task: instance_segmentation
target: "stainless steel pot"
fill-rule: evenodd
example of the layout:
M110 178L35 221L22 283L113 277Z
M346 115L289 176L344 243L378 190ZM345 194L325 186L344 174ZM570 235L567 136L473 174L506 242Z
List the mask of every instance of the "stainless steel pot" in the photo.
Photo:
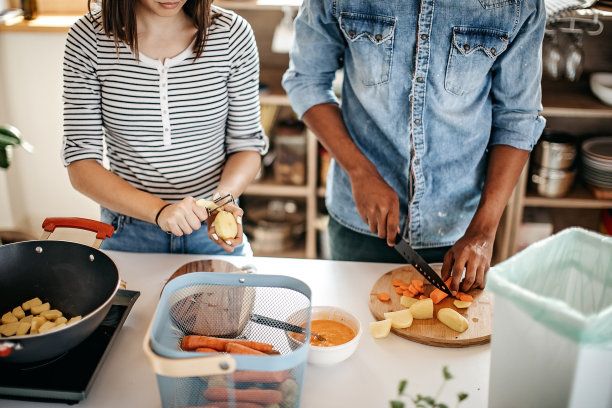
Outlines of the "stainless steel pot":
M537 193L542 196L554 198L565 196L570 190L574 183L576 171L574 169L566 170L560 170L537 166L534 166L532 170L531 181L536 185Z
M569 169L574 163L577 153L577 147L575 138L568 134L555 132L545 132L540 139L534 148L533 157L534 162L539 166L550 169L557 170Z

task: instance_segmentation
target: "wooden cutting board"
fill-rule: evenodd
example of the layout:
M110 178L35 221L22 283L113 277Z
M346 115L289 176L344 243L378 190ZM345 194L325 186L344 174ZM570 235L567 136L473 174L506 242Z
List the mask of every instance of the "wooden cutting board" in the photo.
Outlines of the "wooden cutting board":
M468 309L458 309L452 304L455 298L448 296L434 307L434 318L421 320L415 319L409 328L401 329L391 328L392 332L400 336L413 341L428 345L443 347L465 347L489 343L492 324L493 297L490 292L479 289L473 289L468 292L475 299ZM370 293L369 306L371 312L377 320L383 320L385 312L395 311L405 309L400 303L400 295L396 294L395 289L392 285L393 279L400 279L408 284L413 279L424 280L425 295L428 296L434 288L411 264L387 272L375 282ZM467 330L462 333L457 332L447 327L436 318L437 311L445 307L452 308L464 316L468 321L469 325ZM387 302L379 301L376 295L381 292L390 294L391 300ZM439 272L439 267L431 266Z

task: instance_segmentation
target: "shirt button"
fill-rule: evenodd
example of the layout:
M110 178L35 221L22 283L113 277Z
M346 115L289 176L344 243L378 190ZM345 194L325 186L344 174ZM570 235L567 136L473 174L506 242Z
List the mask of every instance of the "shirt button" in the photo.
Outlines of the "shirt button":
M168 132L169 130L169 128L164 128L164 132Z
M496 53L496 48L492 47L494 48L491 48L491 52L494 56Z
M167 110L163 110L163 114L167 114L169 112Z
M376 34L375 37L376 40L379 41L382 39L382 35L380 34Z
M423 40L427 40L428 36L425 34L421 34L420 38Z
M468 44L464 44L463 47L467 52L470 48L470 45Z
M419 164L419 159L417 158L414 159L414 164L417 165Z
M165 100L168 98L164 95L163 97L162 95L162 99Z
M162 83L161 86L164 87L166 86L166 83Z
M423 82L423 78L422 77L418 77L416 78L417 82L421 83Z
M417 126L418 125L421 123L420 119L415 119L414 122Z
M350 36L354 36L355 35L355 31L353 30L349 30L349 32L348 32Z

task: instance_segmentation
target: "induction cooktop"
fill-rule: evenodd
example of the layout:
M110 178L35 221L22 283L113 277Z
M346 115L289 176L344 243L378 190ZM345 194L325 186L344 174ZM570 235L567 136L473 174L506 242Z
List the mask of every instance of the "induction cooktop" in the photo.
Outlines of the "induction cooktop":
M63 402L69 404L74 404L85 399L120 329L123 325L133 305L139 296L140 292L120 289L116 294L109 312L98 328L88 337L75 347L63 354L48 361L32 363L0 363L0 398L14 399L32 401Z

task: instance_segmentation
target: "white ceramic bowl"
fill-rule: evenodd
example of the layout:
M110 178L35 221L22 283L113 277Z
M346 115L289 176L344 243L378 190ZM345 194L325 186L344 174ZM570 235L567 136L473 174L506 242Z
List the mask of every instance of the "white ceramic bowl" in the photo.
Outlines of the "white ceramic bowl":
M612 73L602 72L592 73L590 76L590 86L593 93L604 103L608 105L612 106Z
M311 321L325 319L337 321L347 325L356 333L355 337L348 342L337 346L323 347L309 344L308 362L311 364L324 366L338 363L350 357L356 351L362 332L362 326L358 318L350 312L341 308L334 306L313 306L311 313ZM289 335L289 341L297 344L298 342ZM290 321L295 319L289 319Z

